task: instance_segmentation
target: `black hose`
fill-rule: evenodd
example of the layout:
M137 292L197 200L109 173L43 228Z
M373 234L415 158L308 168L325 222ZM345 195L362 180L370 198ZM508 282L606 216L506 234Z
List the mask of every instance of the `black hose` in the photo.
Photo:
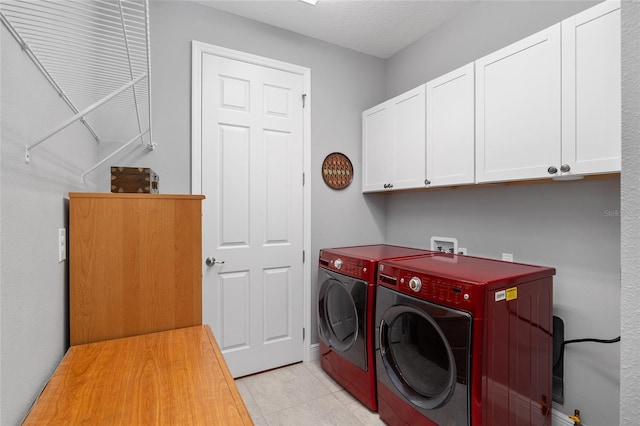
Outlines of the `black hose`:
M574 343L587 342L606 343L606 344L618 342L620 341L620 336L613 339L601 339L589 338L575 339L563 341L560 347L560 352L558 360L553 364L553 370L555 370L563 359L565 345Z

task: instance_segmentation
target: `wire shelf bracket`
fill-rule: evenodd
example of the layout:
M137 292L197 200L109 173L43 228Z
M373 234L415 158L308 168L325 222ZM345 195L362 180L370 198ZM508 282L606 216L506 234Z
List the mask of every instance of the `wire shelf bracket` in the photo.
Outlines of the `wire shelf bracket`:
M153 142L151 128L151 103L149 13L148 0L39 0L1 0L0 5L0 20L23 50L70 109L74 115L25 147L25 161L29 163L32 150L73 123L80 121L96 142L122 141L124 134L129 132L137 135L82 174L81 179L138 140L152 150L157 146Z

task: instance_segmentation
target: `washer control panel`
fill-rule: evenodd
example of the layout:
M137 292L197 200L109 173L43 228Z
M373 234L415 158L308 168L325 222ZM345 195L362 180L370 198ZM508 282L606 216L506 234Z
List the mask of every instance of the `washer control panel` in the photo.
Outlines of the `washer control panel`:
M483 310L484 300L484 285L475 283L455 280L444 277L403 269L380 262L377 284L384 286L421 299L448 306L454 306L469 311Z
M365 260L334 254L329 251L321 250L320 253L319 266L335 271L348 276L364 280L370 283L373 283L375 279L375 270L370 266L370 262Z

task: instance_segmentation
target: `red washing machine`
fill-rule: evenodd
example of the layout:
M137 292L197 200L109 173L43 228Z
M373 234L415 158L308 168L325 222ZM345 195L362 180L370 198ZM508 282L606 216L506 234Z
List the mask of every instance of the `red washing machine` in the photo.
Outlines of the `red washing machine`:
M321 363L324 370L350 393L373 411L377 410L373 323L375 311L376 281L378 262L385 259L400 258L411 256L424 256L435 252L420 249L380 244L326 249L320 250L318 280L319 285L318 306L318 316Z
M471 425L476 426L551 425L552 391L552 279L556 269L459 255L442 254L437 256L382 261L379 265L376 313L376 340L375 344L379 414L388 425Z

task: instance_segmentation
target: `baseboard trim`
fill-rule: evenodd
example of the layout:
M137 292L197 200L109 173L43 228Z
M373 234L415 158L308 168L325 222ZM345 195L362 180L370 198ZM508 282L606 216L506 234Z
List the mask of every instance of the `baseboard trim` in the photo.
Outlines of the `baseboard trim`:
M557 410L553 409L552 412L552 425L555 426L573 426L576 424L571 420L569 419L568 415L561 412Z
M308 351L306 355L304 360L307 361L312 361L319 360L320 358L319 344L317 343L309 346Z

